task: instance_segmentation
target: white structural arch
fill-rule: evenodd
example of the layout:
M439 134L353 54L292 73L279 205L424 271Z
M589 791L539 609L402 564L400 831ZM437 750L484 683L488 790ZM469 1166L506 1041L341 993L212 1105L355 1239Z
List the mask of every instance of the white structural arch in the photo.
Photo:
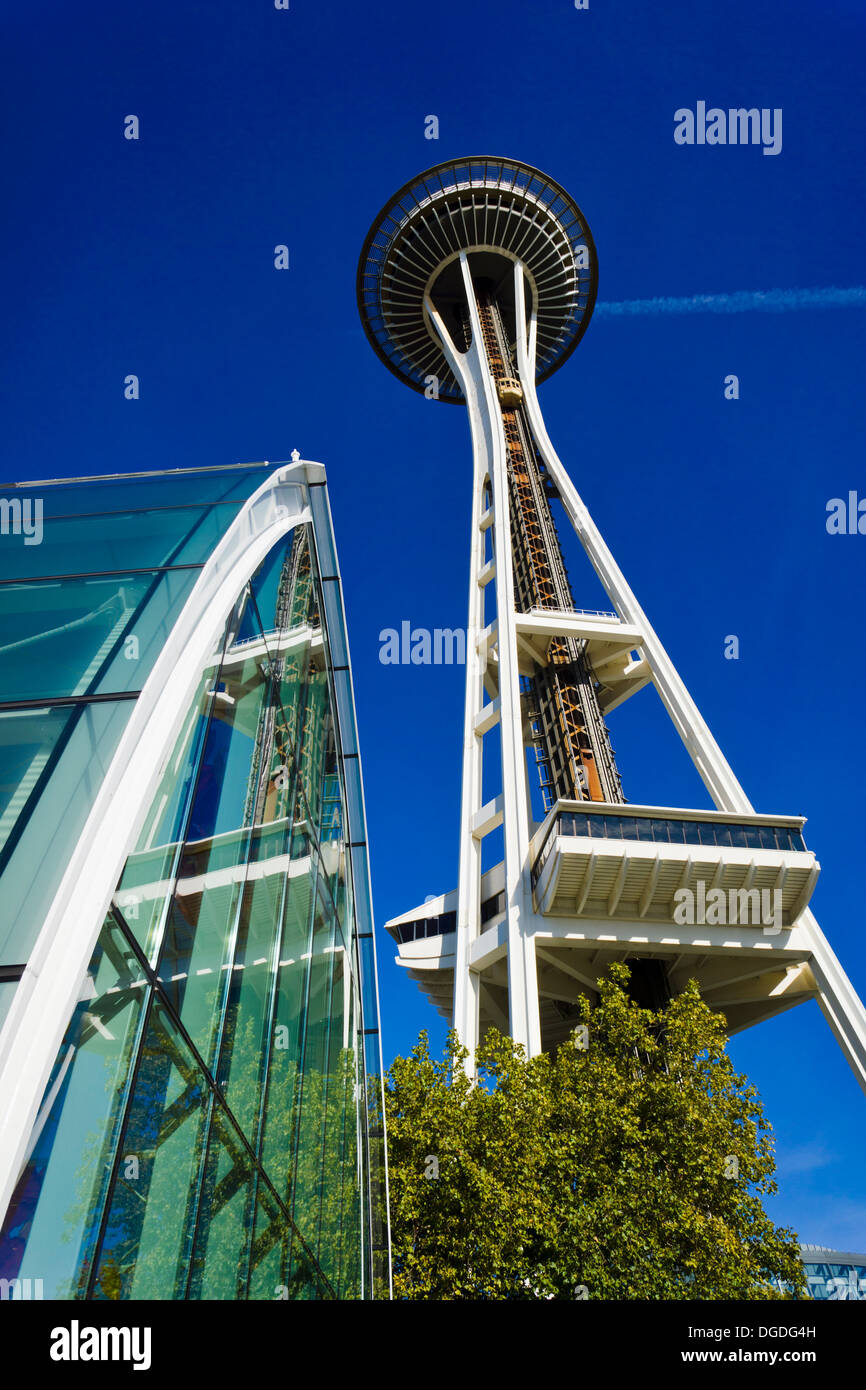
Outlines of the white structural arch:
M478 1045L483 1015L535 1056L542 1048L542 1008L569 1004L594 985L609 960L638 954L664 960L673 989L695 974L709 1003L727 1014L732 1033L810 998L816 998L862 1088L866 1091L866 1011L807 905L819 868L813 855L801 849L665 848L621 842L602 851L597 841L562 831L558 816L574 807L703 822L710 840L712 823L733 819L745 831L802 826L797 818L760 816L754 809L643 611L550 442L536 396L537 305L519 259L514 266L516 357L522 398L539 454L568 518L614 607L615 615L517 613L515 608L505 435L497 385L484 346L467 251L459 255L472 336L466 351L458 349L429 293L424 300L425 316L466 399L473 444L473 486L458 889L395 918L386 925L399 944L398 960L452 1023L471 1053ZM616 675L608 709L652 681L717 811L713 812L559 802L531 837L520 685L521 661L528 649L539 660L551 635L584 636ZM671 887L694 885L703 874L708 884L730 892L777 891L785 912L779 924L684 925L674 921ZM502 794L482 804L483 737L497 724L500 730ZM483 875L481 847L486 834L502 826L504 843L503 863ZM495 585L496 620L485 626L485 589ZM493 532L493 555L486 553L486 533ZM455 934L441 925L454 913Z

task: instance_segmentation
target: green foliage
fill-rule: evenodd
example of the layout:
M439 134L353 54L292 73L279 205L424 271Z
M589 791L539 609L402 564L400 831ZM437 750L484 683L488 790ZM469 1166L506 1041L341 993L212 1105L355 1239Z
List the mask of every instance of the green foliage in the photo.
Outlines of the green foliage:
M466 1076L467 1053L451 1033L443 1061L431 1060L426 1032L409 1058L397 1058L387 1074L386 1092L395 1297L411 1299L766 1299L780 1296L770 1281L778 1281L802 1296L806 1287L794 1232L775 1227L762 1208L761 1196L776 1192L771 1132L755 1089L734 1071L726 1052L725 1021L705 1006L694 981L658 1015L636 1006L627 995L628 969L613 965L594 1008L582 1000L581 1021L589 1032L549 1054L527 1061L521 1048L492 1030L476 1055L476 1082Z

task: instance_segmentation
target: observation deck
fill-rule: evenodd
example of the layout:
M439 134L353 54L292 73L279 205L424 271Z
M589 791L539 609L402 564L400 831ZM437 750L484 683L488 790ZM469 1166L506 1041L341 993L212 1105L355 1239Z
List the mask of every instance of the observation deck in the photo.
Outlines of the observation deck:
M820 867L802 839L802 817L732 816L727 813L632 806L612 807L596 803L558 803L552 808L531 844L533 897L540 915L668 922L675 920L677 892L684 889L706 904L707 894L719 890L737 907L750 911L744 926L790 927L808 904ZM780 920L749 920L762 892L779 895L769 901L778 905ZM730 921L730 914L717 912L716 926Z
M459 261L461 251L469 254L473 276L487 280L495 294L501 289L506 327L515 328L508 293L514 261L521 262L527 274L537 313L537 381L543 381L567 359L587 327L595 301L597 284L596 250L586 221L574 200L559 184L532 166L517 161L487 157L472 157L439 164L407 183L381 210L365 240L357 272L357 295L362 324L374 350L389 369L412 388L424 394L428 376L437 377L438 399L461 402L464 396L431 325L426 306L428 295L449 322L459 322L464 301Z
M663 962L669 985L675 992L696 977L710 1007L725 1013L731 1033L783 1011L815 993L815 983L808 968L809 951L796 922L809 903L820 866L803 840L803 818L599 803L558 801L536 831L530 846L533 895L531 918L523 926L535 937L544 1046L562 1041L574 1023L576 1001L582 993L594 998L598 978L613 960ZM455 889L387 922L386 927L398 947L398 961L442 1016L449 1017L453 1006L457 894ZM502 863L481 876L481 933L470 943L470 967L480 975L482 1026L492 1024L507 1033L505 897ZM693 909L683 921L676 916L677 893L685 887Z

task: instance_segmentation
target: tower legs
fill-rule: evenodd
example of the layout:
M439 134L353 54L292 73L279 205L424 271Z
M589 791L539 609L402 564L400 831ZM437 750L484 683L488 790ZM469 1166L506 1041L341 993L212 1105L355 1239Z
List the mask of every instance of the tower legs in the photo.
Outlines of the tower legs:
M518 331L516 344L519 373L527 409L541 457L559 491L565 511L621 621L642 631L641 650L663 703L717 809L737 813L750 813L754 809L615 561L551 443L538 404L535 386L536 317L532 310L527 335ZM809 908L802 913L798 922L811 946L809 965L816 984L818 1002L862 1089L866 1092L866 1010ZM525 281L522 267L516 263L514 274L517 325L526 324Z
M592 988L597 954L661 954L681 972L710 959L719 961L718 983L709 982L710 1002L735 1009L734 1030L796 1003L792 993L816 997L861 1086L866 1090L866 1011L808 908L795 908L787 936L759 939L742 935L742 965L729 969L731 941L701 930L675 947L652 915L658 865L639 892L639 903L624 914L620 900L629 871L627 853L600 906L597 885L592 892L595 852L576 896L553 909L556 885L549 872L540 878L540 907L533 899L530 808L519 665L528 634L539 640L570 634L639 653L608 698L616 703L651 678L718 812L757 821L751 804L619 568L550 442L537 401L535 382L536 318L526 312L524 271L514 264L515 356L525 414L539 458L615 610L617 618L526 605L516 612L508 446L497 382L487 351L466 252L460 261L471 338L466 351L458 351L439 312L428 296L425 310L465 395L473 442L473 487L456 944L454 951L453 1023L461 1042L474 1056L483 1020L506 1026L513 1039L532 1057L542 1051L540 987L546 999L574 1000L575 980L580 989ZM502 837L501 903L482 872L482 846L494 831ZM485 738L499 728L501 791L484 802ZM726 865L718 858L715 884L738 865L736 850ZM684 862L681 883L694 883L690 855ZM549 1023L558 1037L567 1026L568 1013ZM755 861L743 881L748 887L761 864ZM781 865L778 883L798 867ZM534 660L544 661L544 652L536 646Z
M528 927L531 914L531 887L529 879L529 810L520 699L505 440L495 385L481 346L482 336L467 257L463 252L460 258L472 336L467 353L458 353L439 314L429 299L426 307L466 397L473 443L473 500L460 845L453 1027L472 1054L479 1040L480 981L471 964L471 948L481 929L481 845L485 836L502 827L504 844L505 908L509 1033L532 1056L542 1050L534 942ZM499 724L502 792L494 800L482 805L483 740L486 733ZM489 583L495 584L496 618L489 626L484 624L484 591ZM493 550L484 537L490 530Z

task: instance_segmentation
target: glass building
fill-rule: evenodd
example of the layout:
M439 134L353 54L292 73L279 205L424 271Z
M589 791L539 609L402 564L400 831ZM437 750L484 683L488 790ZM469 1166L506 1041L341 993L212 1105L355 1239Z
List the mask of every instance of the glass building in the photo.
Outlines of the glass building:
M364 806L341 588L323 467L297 460L285 465L262 464L22 485L7 493L0 549L0 1020L0 1276L4 1296L64 1299L295 1299L388 1297L389 1266L378 1000Z
M866 1301L866 1254L841 1251L813 1245L802 1245L801 1258L805 1271L809 1296L819 1301Z

